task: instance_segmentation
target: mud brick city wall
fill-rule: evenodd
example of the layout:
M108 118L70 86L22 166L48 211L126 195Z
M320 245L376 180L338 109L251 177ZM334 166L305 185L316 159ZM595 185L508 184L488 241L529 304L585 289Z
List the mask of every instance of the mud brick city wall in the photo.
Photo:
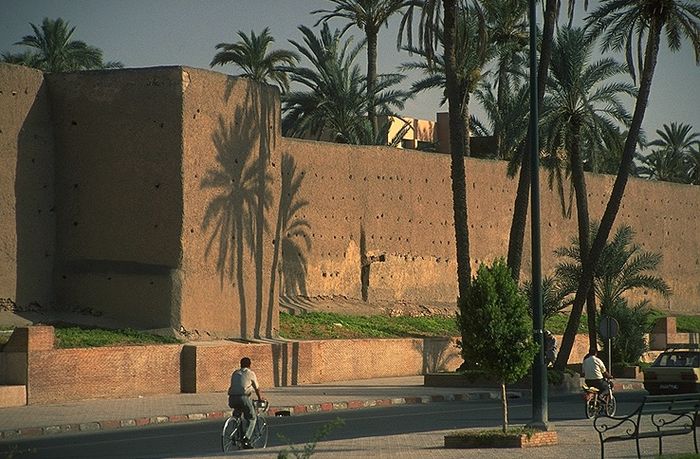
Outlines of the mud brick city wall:
M366 147L360 152L357 147L283 138L282 155L290 156L298 186L294 199L303 204L290 219L291 223L302 222L307 226L293 225L298 230L285 233L308 263L300 270L283 271L295 281L285 283L283 294L338 295L379 300L454 301L456 289L456 268L449 173L449 156L377 147ZM651 299L654 306L674 312L698 311L700 294L700 187L630 179L616 225L629 224L636 232L635 242L644 249L662 253L665 257L658 270L673 289L674 294L669 300L642 290L634 300ZM506 255L516 182L506 178L506 166L504 162L466 159L472 268ZM553 252L556 248L570 245L577 232L575 216L565 218L558 193L542 186L541 201L543 271L551 275L557 260ZM614 176L587 174L589 208L593 219L600 219L608 200ZM529 222L524 247L523 276L530 277ZM546 172L542 172L542 183L547 184Z
M278 295L343 296L355 299L454 303L456 290L449 156L383 147L363 147L281 138L278 90L210 71L181 67L112 70L43 76L34 70L0 63L2 100L10 104L12 114L0 113L3 174L0 189L1 226L0 297L21 307L33 302L98 312L125 326L184 330L191 338L276 336ZM668 300L641 291L637 299L651 298L653 306L675 313L697 313L700 306L700 187L630 179L616 224L628 223L638 232L635 241L645 249L665 255L658 273L671 285L674 295ZM504 162L466 159L472 268L506 254L516 181L507 178ZM568 245L576 233L576 218L564 216L557 191L547 190L547 171L541 171L543 273L552 274L555 248ZM612 186L613 176L587 174L591 219L600 219ZM529 223L524 246L523 279L529 278Z
M55 254L54 148L47 90L41 71L0 64L0 309L18 306L23 309L32 304L50 304L54 298L52 274Z

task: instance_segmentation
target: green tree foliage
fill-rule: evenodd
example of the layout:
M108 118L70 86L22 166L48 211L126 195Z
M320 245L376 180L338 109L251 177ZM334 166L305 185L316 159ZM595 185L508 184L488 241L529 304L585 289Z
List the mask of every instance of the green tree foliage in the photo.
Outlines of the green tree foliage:
M600 0L598 8L586 18L586 28L592 37L602 38L602 51L615 50L624 50L630 74L635 78L639 77L639 89L618 172L596 236L587 254L583 258L583 268L580 283L575 296L569 323L565 332L556 364L557 369L564 369L570 355L579 321L581 307L587 299L596 267L618 214L632 167L644 117L647 107L661 43L661 35L665 33L669 47L673 51L679 50L684 39L689 41L695 52L696 63L700 62L700 6L697 1L671 0ZM635 68L635 54L637 64Z
M653 274L662 260L661 254L643 250L638 244L633 243L634 231L629 225L622 225L617 230L612 240L607 243L597 264L594 277L594 289L603 314L608 314L608 309L625 300L625 296L632 291L637 289L652 290L666 297L671 294L670 286L660 277ZM580 251L578 240L574 238L571 246L557 249L555 253L558 257L566 259L557 264L556 274L563 292L567 295L574 295L581 275L581 266ZM597 223L592 223L591 228L591 237L594 237L597 230Z
M39 69L45 72L63 72L95 69L118 68L124 67L122 63L113 61L104 62L102 49L89 45L82 41L71 39L76 27L70 27L69 23L61 18L55 19L44 18L40 27L34 24L30 24L33 30L33 35L27 35L14 44L29 47L30 50L20 53L2 53L2 60L6 62L24 65Z
M378 75L374 98L368 98L366 79L362 76L359 66L355 64L355 60L364 43L353 47L351 39L343 40L340 31L331 32L325 23L318 37L312 30L304 26L298 27L304 38L303 44L289 40L310 63L310 67L301 66L286 68L292 82L297 83L306 89L289 91L282 99L284 116L282 122L283 133L288 136L301 137L308 135L316 136L329 135L337 142L354 144L373 143L371 126L366 116L368 104L373 100L379 114L392 114L392 106L401 109L406 96L403 91L391 88L403 80L403 75L393 74Z
M289 77L280 67L294 65L298 60L298 55L292 51L284 50L269 51L270 46L274 43L274 39L269 32L269 28L265 28L259 36L252 30L249 36L241 31L237 32L240 40L234 43L220 43L216 45L217 51L209 66L233 64L239 67L243 70L242 76L261 83L275 82L283 92L289 90Z
M542 279L542 295L543 317L544 322L560 313L567 305L564 301L566 294L561 287L556 276L544 276ZM526 281L523 287L523 292L526 298L532 298L532 282Z
M670 126L664 124L663 129L655 131L659 137L647 145L653 148L649 155L637 155L637 160L643 165L638 168L638 175L648 179L691 184L697 184L697 160L700 147L700 132L692 132L692 126L681 123L672 122Z
M376 135L378 131L378 124L376 118L376 108L373 97L377 83L377 50L378 34L382 25L387 25L390 17L398 13L410 4L415 3L415 0L328 0L336 6L333 10L316 10L311 13L324 15L316 24L324 23L333 18L346 19L347 23L341 34L354 25L364 32L367 45L367 74L366 78L367 90L370 100L367 113L372 131L372 135Z
M469 103L471 94L476 90L479 83L483 77L483 68L491 58L492 48L488 46L488 37L482 11L478 5L472 6L459 9L456 22L455 35L455 41L457 88L462 101L461 119L465 133L469 133ZM446 91L447 83L445 61L444 56L436 56L430 61L426 52L419 48L406 47L408 51L422 56L424 60L402 64L402 70L420 70L427 76L413 83L410 92L414 94L434 88L442 88L445 94L441 102L443 105L447 100ZM441 44L444 40L444 33L442 29L437 29L436 36ZM470 149L465 137L464 151L466 155L470 155Z
M514 383L527 373L538 350L533 338L528 300L522 293L512 277L509 269L503 260L499 259L490 267L482 264L479 268L470 288L468 296L460 302L460 312L457 317L462 336L462 356L469 366L474 366L495 377L501 384L504 433L508 426L507 399L505 395L505 385Z
M644 336L651 331L652 325L650 320L651 312L647 301L640 302L634 306L629 306L627 301L623 299L618 299L607 308L607 315L616 319L619 324L619 333L611 340L612 350L612 362L624 365L637 365L643 355L648 349L648 345Z

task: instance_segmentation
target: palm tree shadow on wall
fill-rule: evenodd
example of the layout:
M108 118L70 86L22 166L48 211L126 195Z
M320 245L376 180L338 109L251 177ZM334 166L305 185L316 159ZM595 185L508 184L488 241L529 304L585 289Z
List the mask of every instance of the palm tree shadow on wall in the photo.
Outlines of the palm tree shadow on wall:
M225 281L234 282L237 288L240 304L240 333L242 337L248 337L248 305L246 299L244 275L245 269L245 255L249 254L256 263L255 273L259 279L262 268L258 262L257 252L263 252L257 236L266 226L264 212L259 212L262 200L263 206L271 200L269 185L272 176L264 169L260 171L259 158L254 157L255 134L258 123L255 112L240 107L235 111L232 122L227 122L223 116L219 116L217 129L211 137L217 152L217 167L208 170L200 183L200 188L214 190L216 194L208 203L202 225L203 230L211 232L205 251L205 258L215 257L217 271L222 289ZM262 297L258 295L256 309L256 324L262 311Z
M304 173L297 173L295 159L285 152L282 159L282 182L279 213L280 226L282 231L282 257L280 287L280 292L285 295L292 296L302 295L307 296L306 280L307 272L307 261L306 254L311 250L312 242L309 233L311 226L305 218L298 218L296 215L309 205L309 201L297 197L304 177Z

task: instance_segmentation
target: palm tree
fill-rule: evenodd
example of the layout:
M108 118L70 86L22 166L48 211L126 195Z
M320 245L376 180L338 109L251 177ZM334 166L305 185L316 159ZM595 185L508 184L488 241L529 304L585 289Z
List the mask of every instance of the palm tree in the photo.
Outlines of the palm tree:
M549 81L549 92L544 101L542 146L555 158L562 149L568 153L568 160L576 201L579 242L584 254L588 251L589 212L582 154L583 139L587 139L585 147L601 146L606 139L615 139L619 131L614 122L629 123L630 117L619 98L620 93L635 96L635 88L631 84L619 82L607 83L609 79L628 72L626 67L609 58L590 64L593 42L586 38L582 29L562 28L559 32L554 46ZM597 345L595 317L596 312L594 295L589 295L588 304L589 337L591 350ZM571 316L581 315L581 310L572 310Z
M436 32L441 29L445 80L445 91L449 106L449 121L451 164L451 178L456 248L458 291L458 300L460 307L464 306L468 296L471 280L466 175L464 157L467 135L463 121L464 101L460 98L456 53L456 28L458 12L457 0L426 0L419 4L412 4L408 6L401 22L398 38L399 46L403 41L403 32L407 34L407 46L413 49L412 36L413 18L420 8L418 47L431 65L435 60L435 49L438 45Z
M493 46L496 57L495 85L497 89L497 106L499 111L506 110L507 95L511 93L514 76L527 60L523 53L527 50L528 40L528 27L526 19L527 3L520 0L487 0L482 2L489 34L489 40ZM499 158L505 158L507 154L503 144L508 142L508 136L503 133L509 128L506 123L500 121L494 123L493 130L498 147L498 154Z
M498 95L494 95L492 87L484 82L474 93L476 99L484 110L491 126L491 130L498 139L497 159L509 160L508 175L512 177L517 171L522 159L518 151L527 134L529 110L529 86L511 83L505 92L497 91L503 98L502 103L498 103Z
M335 141L343 143L374 143L366 114L370 99L368 95L366 82L355 60L363 45L351 47L352 39L342 40L340 31L331 32L327 24L324 24L319 37L310 29L304 26L298 27L304 37L304 44L290 40L300 53L310 61L311 67L291 67L283 69L289 74L292 81L309 89L292 91L284 95L282 129L285 135L294 136L316 135L319 139L323 134L330 134ZM381 113L391 114L391 107L402 108L405 95L402 91L390 89L404 78L401 74L388 75L378 75L373 100Z
M519 149L521 160L519 177L513 209L513 214L509 236L509 242L507 260L508 265L515 279L519 279L522 261L523 244L529 204L530 183L531 181L530 172L529 155L523 153L529 150L528 146L530 141L528 132L525 143ZM555 27L559 16L560 0L543 0L545 4L540 49L540 57L537 72L537 86L538 107L542 106L549 67L551 61ZM573 19L573 7L575 0L569 0L569 20ZM509 172L514 174L514 170Z
M605 315L610 307L625 299L626 294L637 289L652 290L667 298L671 293L670 287L662 278L650 273L657 269L662 260L661 254L645 251L638 245L633 243L634 232L629 225L623 225L618 228L612 240L606 244L595 270L593 286L595 295L601 306L601 313ZM574 238L570 247L562 247L555 250L555 255L566 260L557 263L555 276L564 295L569 296L576 292L582 271L581 266L581 247L578 239ZM590 226L591 238L598 231L597 223Z
M473 7L466 7L458 13L456 29L455 52L458 57L456 61L457 66L458 90L463 106L461 118L463 129L466 134L464 149L466 157L470 155L468 140L470 124L469 103L471 94L475 92L483 77L483 68L491 57L484 21L477 21L473 18L483 18L483 14L475 3ZM409 52L421 55L424 59L420 61L407 63L401 66L402 70L420 70L428 76L413 83L411 90L413 94L426 90L436 88L446 89L446 77L444 56L436 56L432 63L428 61L426 53L418 48L406 47ZM438 40L442 41L444 33L439 29L436 34ZM441 105L447 100L443 97Z
M687 167L689 182L691 184L700 185L700 144L690 151L688 156L687 163Z
M269 28L265 28L259 36L252 30L249 36L239 30L238 34L240 41L233 43L218 43L215 48L219 50L211 61L210 66L232 64L240 67L244 72L240 75L260 83L267 83L271 81L277 84L283 92L289 90L289 80L287 74L281 70L281 66L293 66L298 60L297 54L291 51L283 50L267 51L274 41L269 32Z
M671 126L664 124L662 130L656 130L659 138L649 143L649 147L660 147L645 156L641 155L636 157L643 165L640 172L641 176L650 179L683 183L692 183L688 168L693 166L689 164L695 147L700 141L700 133L692 132L692 126L684 124L678 124L672 121Z
M102 50L79 40L71 40L76 27L70 27L68 22L60 18L53 20L44 17L41 27L31 24L34 34L25 36L14 44L32 48L32 50L21 54L3 54L3 60L7 62L18 63L40 69L45 72L61 72L94 69L117 68L124 67L121 63L116 61L104 62Z
M377 84L377 45L379 29L383 25L387 25L389 18L398 13L409 4L415 2L411 0L328 0L336 5L333 10L315 10L311 14L323 14L323 17L315 24L326 23L333 18L342 18L348 21L341 34L354 25L364 32L367 44L367 75L366 80L367 90L370 100L367 106L367 114L374 136L378 131L378 127L376 115L376 107L373 98Z
M625 50L630 73L636 79L637 75L633 55L637 54L638 74L640 81L639 90L620 165L601 223L588 255L584 259L582 276L574 301L572 310L580 309L586 299L587 293L593 281L594 269L602 253L620 207L633 161L642 123L647 106L660 45L662 31L666 33L670 49L674 51L680 49L682 38L689 39L695 51L696 62L700 63L700 5L682 0L601 0L599 6L586 20L586 26L592 37L602 37L602 51L615 50ZM565 367L573 345L578 322L572 313L555 366L560 370ZM636 45L637 53L632 51Z

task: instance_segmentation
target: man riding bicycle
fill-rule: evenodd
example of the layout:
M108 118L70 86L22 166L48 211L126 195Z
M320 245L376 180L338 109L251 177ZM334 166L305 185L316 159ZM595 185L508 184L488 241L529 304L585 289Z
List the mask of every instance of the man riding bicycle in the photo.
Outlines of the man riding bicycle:
M597 349L592 349L586 357L584 358L582 368L584 374L585 382L588 387L596 387L600 392L600 394L604 396L608 394L610 390L610 383L609 381L613 379L612 375L608 373L604 363L601 359L597 357Z
M243 412L243 416L247 423L243 444L243 448L252 448L250 440L254 431L257 418L256 411L251 398L254 392L257 396L258 400L263 400L256 375L250 368L251 364L251 358L245 357L240 360L240 369L235 370L231 376L231 382L228 391L228 401L229 407L233 408L234 412L239 411Z

